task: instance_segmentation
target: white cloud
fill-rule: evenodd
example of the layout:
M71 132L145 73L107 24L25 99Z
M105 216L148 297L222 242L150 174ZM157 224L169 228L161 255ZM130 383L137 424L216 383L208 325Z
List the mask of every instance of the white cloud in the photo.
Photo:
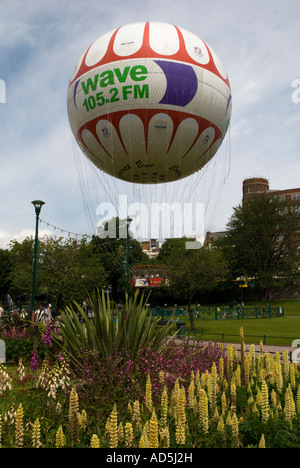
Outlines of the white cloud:
M0 247L1 249L5 249L9 248L9 245L11 241L16 241L21 243L25 238L34 238L35 236L35 229L25 228L23 230L18 233L10 233L6 231L1 231L0 229ZM47 229L39 229L39 239L42 239L48 236L49 237L53 236L53 232L51 230Z

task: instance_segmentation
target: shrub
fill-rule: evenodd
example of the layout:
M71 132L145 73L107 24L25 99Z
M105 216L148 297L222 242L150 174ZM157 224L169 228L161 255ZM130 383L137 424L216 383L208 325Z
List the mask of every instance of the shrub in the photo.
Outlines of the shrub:
M139 296L138 290L132 298L126 296L125 305L121 310L113 310L109 296L99 292L89 299L90 306L93 311L93 318L90 318L84 308L77 303L65 309L61 316L61 325L59 329L59 334L53 335L53 343L61 350L68 353L73 363L78 364L84 356L88 349L92 355L97 355L108 363L115 352L120 353L124 359L128 353L133 357L137 355L140 348L144 348L151 345L152 350L156 350L160 348L171 328L171 317L164 326L158 326L159 318L152 317L147 308L143 296Z

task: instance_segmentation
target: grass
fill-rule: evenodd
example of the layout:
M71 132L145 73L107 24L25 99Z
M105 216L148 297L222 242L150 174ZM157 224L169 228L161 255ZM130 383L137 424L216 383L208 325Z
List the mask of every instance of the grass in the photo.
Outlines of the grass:
M245 336L245 342L258 344L261 340L268 345L274 345L291 346L293 339L300 339L300 300L278 300L274 301L270 301L270 306L275 307L284 306L284 316L282 317L267 319L257 319L207 320L195 319L196 332L195 336L205 340L222 341L222 334L224 334L224 341L239 342L239 338L240 328L243 327ZM245 307L255 307L266 306L266 302L250 302L245 304ZM186 321L186 333L190 333L190 324L188 318Z

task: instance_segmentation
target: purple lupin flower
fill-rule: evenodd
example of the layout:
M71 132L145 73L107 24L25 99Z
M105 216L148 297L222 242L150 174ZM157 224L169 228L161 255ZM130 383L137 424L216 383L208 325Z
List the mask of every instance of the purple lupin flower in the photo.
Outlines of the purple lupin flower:
M46 331L43 337L43 340L46 345L50 348L52 346L51 333L51 327L49 323L46 328Z
M33 374L33 378L35 378L35 371L38 367L38 358L37 349L35 346L34 352L32 354L30 365L31 370Z

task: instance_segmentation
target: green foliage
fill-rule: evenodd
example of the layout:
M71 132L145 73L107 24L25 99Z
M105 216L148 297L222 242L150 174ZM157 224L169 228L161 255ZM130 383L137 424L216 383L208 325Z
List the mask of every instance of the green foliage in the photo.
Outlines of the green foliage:
M92 246L85 240L78 241L70 238L66 239L60 238L49 238L39 242L38 257L38 267L37 290L38 294L43 294L50 297L56 310L74 300L81 301L85 296L86 292L105 285L107 277L100 257L94 254ZM10 251L12 264L12 268L10 276L12 293L17 294L31 291L32 285L32 267L34 242L32 238L27 238L21 243L15 241L11 242Z
M116 299L125 293L125 266L124 262L126 253L126 239L124 236L124 225L123 228L123 233L119 232L119 220L117 217L116 224L117 228L116 230L115 237L105 237L106 232L101 233L102 237L97 236L93 236L90 245L94 255L100 258L107 275L107 284L111 284L114 298ZM147 264L149 259L146 254L142 251L141 244L136 240L131 237L129 232L129 265L140 264ZM123 237L118 237L121 233ZM122 223L120 227L122 229Z
M170 288L175 297L186 300L190 312L193 298L198 293L211 291L219 287L223 283L226 278L227 272L227 265L220 250L210 250L206 248L194 249L189 250L186 247L187 238L166 241L161 250L158 259L166 263L168 267L168 277L170 284ZM190 313L191 328L194 329L194 321L192 313Z
M29 362L31 358L32 354L34 350L34 346L32 338L25 338L20 337L16 338L9 338L5 339L6 347L6 357L7 363L13 364L17 363L21 356L24 362ZM45 355L46 350L46 346L42 340L38 340L37 343L38 355L39 359L43 359Z
M99 290L88 300L93 313L93 318L89 317L87 311L76 302L64 310L61 316L60 336L56 336L53 341L57 347L65 351L76 361L82 359L86 350L103 358L109 360L113 353L121 351L123 358L128 352L134 358L141 347L151 346L155 350L160 348L171 327L171 317L164 326L157 326L159 318L153 318L149 313L143 297L137 291L133 297L126 296L125 304L121 310L113 311L109 296Z
M10 275L12 267L12 262L11 255L9 250L0 249L0 263L1 267L0 272L0 298L5 296L9 290L10 288Z
M287 202L280 199L267 197L256 197L235 208L232 216L227 226L227 236L219 243L230 264L233 276L238 277L242 275L254 278L256 286L266 291L266 298L269 298L270 287L290 283L292 278L297 278L299 262L297 256L297 250L299 243L296 234L296 217L294 212L290 210Z

